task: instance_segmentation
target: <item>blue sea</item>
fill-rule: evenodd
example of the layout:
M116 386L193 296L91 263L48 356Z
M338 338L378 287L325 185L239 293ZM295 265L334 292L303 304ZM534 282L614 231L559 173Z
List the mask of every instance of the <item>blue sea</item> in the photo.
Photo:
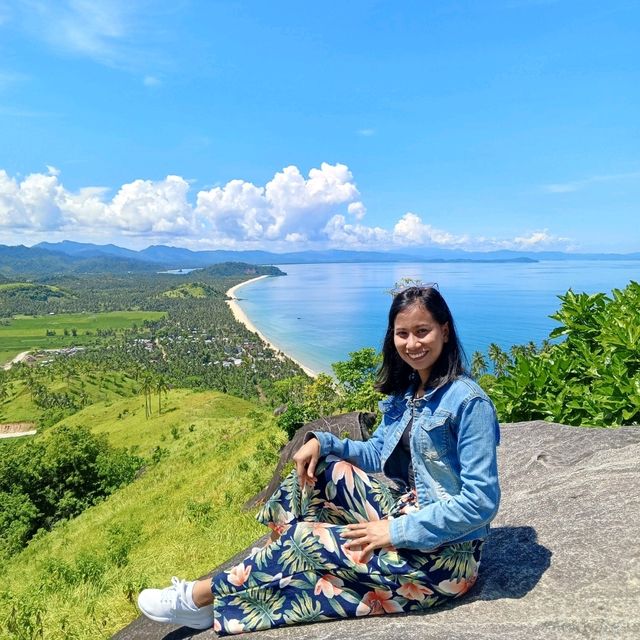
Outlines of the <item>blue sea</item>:
M382 263L281 265L287 276L265 278L241 287L236 293L241 307L259 330L278 347L314 371L332 373L331 363L347 359L349 353L363 347L381 348L391 297L388 291L398 281L406 277L437 283L452 311L465 350L469 359L475 350L486 354L489 345L494 342L507 351L513 345L532 341L539 345L557 323L548 317L560 307L558 296L571 288L575 292L610 293L613 288L624 288L631 280L640 281L640 261L543 261L535 263L446 263L434 264Z

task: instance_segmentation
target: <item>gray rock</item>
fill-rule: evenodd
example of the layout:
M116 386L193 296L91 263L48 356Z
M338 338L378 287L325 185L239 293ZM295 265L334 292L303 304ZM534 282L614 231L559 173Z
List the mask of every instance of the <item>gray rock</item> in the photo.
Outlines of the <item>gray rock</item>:
M263 640L306 639L396 639L517 640L640 639L640 546L636 531L640 521L640 427L605 429L570 427L542 422L503 424L499 463L503 493L501 508L484 550L480 577L472 592L456 603L427 614L364 618L280 629L242 636ZM176 640L194 637L203 640L216 637L212 631L196 633L183 628L175 629L139 619L113 637L117 640L146 639ZM215 572L239 562L248 552L243 552Z
M303 444L307 433L315 431L325 431L341 437L347 437L353 440L366 440L369 436L369 430L374 426L375 414L367 412L351 412L334 416L320 418L304 425L296 431L294 436L281 451L279 462L268 486L245 504L245 508L251 508L266 501L268 497L272 495L280 483L285 466L292 458L295 453Z

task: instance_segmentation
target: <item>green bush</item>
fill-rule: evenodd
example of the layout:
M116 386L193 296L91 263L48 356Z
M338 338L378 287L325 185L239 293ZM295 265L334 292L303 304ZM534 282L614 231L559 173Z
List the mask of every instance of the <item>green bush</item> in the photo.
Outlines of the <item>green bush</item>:
M640 326L638 319L640 312L640 284L632 281L624 290L614 289L611 298L602 293L591 295L570 291L559 297L562 303L560 309L551 317L560 323L551 333L550 338L565 338L561 343L547 344L540 350L514 348L504 367L504 373L495 377L483 376L482 384L490 393L502 421L516 421L542 419L573 425L592 425L609 426L627 424L637 424L640 420Z
M349 360L333 363L332 367L336 375L336 380L322 373L312 380L297 376L276 382L274 386L277 399L287 403L286 410L278 416L277 423L287 434L290 440L301 426L317 418L352 411L376 411L378 402L383 396L374 387L377 371L381 363L381 356L372 348L363 348L349 354Z
M123 450L115 450L109 445L105 436L97 436L85 427L70 427L63 425L45 434L6 450L0 462L0 555L5 557L19 550L40 528L49 529L58 521L78 516L83 510L99 501L133 479L143 463L142 459Z

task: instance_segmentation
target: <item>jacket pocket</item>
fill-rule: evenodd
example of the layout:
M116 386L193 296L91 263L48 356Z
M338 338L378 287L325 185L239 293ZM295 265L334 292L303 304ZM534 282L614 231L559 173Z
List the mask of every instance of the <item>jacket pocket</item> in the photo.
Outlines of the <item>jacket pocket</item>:
M420 453L426 460L437 460L449 452L452 444L452 439L450 426L451 422L451 414L437 412L432 415L421 419L419 423L420 429L418 443L421 449Z

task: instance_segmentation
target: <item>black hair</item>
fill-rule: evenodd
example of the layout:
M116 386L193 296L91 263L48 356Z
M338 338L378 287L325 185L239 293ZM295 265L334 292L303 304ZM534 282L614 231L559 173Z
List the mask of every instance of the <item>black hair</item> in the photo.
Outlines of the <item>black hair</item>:
M415 305L419 305L426 309L441 326L448 322L448 340L444 343L442 352L431 371L427 386L435 388L452 381L462 375L467 374L464 365L465 355L459 340L451 312L446 302L438 290L433 286L411 286L396 294L389 310L388 323L382 349L383 362L377 374L376 389L384 394L404 394L412 383L417 383L418 378L414 369L401 358L397 351L394 341L394 331L395 319L399 313Z

